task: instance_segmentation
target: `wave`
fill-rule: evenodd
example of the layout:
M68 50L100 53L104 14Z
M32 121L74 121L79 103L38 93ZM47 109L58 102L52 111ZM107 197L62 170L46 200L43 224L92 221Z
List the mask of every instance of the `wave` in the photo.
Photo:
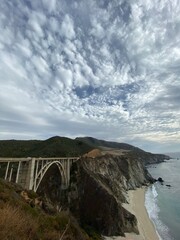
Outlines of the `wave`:
M154 225L156 229L156 231L158 235L160 240L172 240L174 239L170 236L168 227L160 220L159 215L160 209L158 205L158 193L156 189L155 185L153 185L149 187L146 193L145 200L145 206L147 210L148 214Z
M152 192L155 199L158 195L158 194L154 185L152 187Z

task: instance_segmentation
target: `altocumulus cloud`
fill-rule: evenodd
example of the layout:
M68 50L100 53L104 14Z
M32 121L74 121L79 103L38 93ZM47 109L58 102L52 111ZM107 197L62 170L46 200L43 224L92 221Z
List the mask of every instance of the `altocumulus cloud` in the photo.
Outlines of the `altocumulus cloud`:
M177 151L180 143L180 57L180 0L145 0L127 1L123 0L115 1L102 0L96 1L76 0L25 0L13 1L0 0L0 127L0 139L14 138L18 139L45 138L55 135L63 135L71 137L86 135L112 140L128 142L147 150L160 151Z

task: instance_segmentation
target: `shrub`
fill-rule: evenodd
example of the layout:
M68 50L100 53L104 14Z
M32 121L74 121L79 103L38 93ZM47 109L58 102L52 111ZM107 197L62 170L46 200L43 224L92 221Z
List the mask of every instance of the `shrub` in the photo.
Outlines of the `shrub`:
M20 240L18 239L25 240L34 240L38 239L37 232L37 224L35 220L31 218L27 215L19 208L10 206L7 202L4 206L1 206L0 211L0 239L7 240Z

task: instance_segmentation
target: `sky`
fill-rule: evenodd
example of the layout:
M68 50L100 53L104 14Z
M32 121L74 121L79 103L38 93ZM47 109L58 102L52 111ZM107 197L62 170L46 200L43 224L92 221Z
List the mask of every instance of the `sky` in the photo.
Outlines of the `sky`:
M0 0L0 139L46 139L55 135L73 138L80 136L91 136L96 138L132 144L147 151L158 152L167 152L180 151L180 0L60 0Z

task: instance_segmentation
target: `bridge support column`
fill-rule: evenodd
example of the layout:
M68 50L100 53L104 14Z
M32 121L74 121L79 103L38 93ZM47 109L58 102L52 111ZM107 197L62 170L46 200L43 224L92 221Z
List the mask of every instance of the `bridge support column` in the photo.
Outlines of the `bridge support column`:
M72 160L68 159L67 162L67 186L69 186L70 178L70 161Z
M18 184L20 184L23 188L27 188L27 183L26 185L27 179L29 166L29 162L27 161L22 161L20 164L19 172L18 177Z
M39 165L39 161L36 161L35 166L35 178L33 188L33 189L36 193L37 180L38 174Z
M33 158L29 161L28 171L26 181L26 187L28 190L32 190L33 189L34 179L35 162L36 160L37 159Z
M14 182L18 183L19 178L19 174L21 166L21 162L19 160L18 167L16 175L16 181Z
M9 179L9 182L11 182L13 170L13 164L11 167Z
M9 163L8 161L6 169L5 178L3 179L7 180L9 168L10 161Z

